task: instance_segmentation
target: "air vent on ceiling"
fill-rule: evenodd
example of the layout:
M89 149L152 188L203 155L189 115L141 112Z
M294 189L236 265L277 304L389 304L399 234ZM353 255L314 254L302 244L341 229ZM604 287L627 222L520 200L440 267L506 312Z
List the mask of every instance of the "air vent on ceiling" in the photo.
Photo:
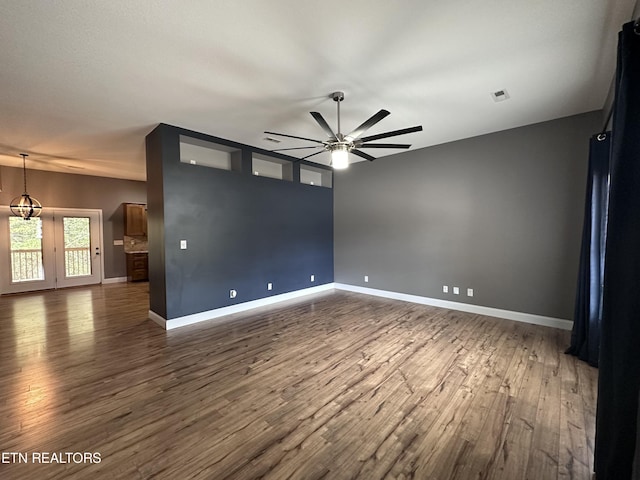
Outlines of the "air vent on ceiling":
M281 143L281 141L271 137L264 137L264 140L269 142L276 143Z
M495 102L499 102L504 101L510 98L509 94L506 89L502 89L491 93L492 97Z

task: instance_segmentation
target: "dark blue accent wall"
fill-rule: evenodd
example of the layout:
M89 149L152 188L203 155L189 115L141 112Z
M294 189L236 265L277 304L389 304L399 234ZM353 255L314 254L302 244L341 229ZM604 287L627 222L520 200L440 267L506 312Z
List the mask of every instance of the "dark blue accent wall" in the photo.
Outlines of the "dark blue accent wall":
M162 124L147 136L148 211L149 225L150 297L151 310L167 319L174 318L333 282L333 189L251 175L250 160L253 152L289 160L293 158L218 138ZM189 136L240 149L242 153L242 171L238 172L180 163L179 135ZM299 163L294 165L294 179L299 179ZM187 240L188 249L180 250L180 240ZM236 299L229 298L229 289L238 291ZM267 291L267 282L273 282L273 291ZM315 281L309 279L313 273Z

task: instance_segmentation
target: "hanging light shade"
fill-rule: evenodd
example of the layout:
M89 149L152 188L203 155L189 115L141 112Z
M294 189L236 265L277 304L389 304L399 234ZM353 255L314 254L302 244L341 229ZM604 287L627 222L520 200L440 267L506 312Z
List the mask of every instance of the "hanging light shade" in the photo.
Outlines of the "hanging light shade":
M335 169L345 169L349 166L348 155L348 146L344 144L337 144L331 148L332 167Z
M31 218L40 216L42 209L40 202L34 198L30 196L27 192L26 167L26 158L28 154L21 154L23 162L24 193L19 197L14 198L11 202L10 207L11 210L14 215L21 217L25 220L30 220Z

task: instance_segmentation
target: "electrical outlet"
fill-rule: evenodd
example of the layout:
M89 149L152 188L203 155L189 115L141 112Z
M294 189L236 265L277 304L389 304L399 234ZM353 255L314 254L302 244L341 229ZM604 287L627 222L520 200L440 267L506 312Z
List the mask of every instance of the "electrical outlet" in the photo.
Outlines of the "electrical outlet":
M180 249L186 250L187 248L187 240L180 240Z
M447 285L443 285L442 289L443 293L448 293L449 291L449 287Z
M235 299L237 295L237 291L233 289L231 289L229 293L229 297L233 299L234 297Z
M315 282L315 275L312 274L310 277L310 281L313 282Z
M453 290L453 294L455 295L459 295L460 291L459 293L459 287L455 287L454 285Z
M474 290L471 288L467 288L467 296L472 297L474 296Z
M270 281L267 285L267 290L271 291L273 289L273 285Z
M364 278L364 282L368 282L369 280L369 279L368 275L365 275Z

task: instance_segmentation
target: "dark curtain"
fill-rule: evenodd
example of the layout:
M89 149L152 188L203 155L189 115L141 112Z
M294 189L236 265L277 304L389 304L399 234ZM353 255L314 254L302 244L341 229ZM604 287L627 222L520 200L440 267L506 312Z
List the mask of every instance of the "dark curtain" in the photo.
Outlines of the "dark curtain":
M634 32L634 23L630 22L624 26L619 38L612 140L610 192L603 295L603 310L599 366L598 402L596 424L595 467L597 480L631 480L637 436L638 402L640 390L640 36Z
M639 394L638 405L638 417L636 435L636 449L634 459L633 476L633 480L640 480L640 396Z
M573 328L570 347L566 352L577 356L597 368L598 364L602 311L602 288L604 272L604 258L606 234L611 133L602 133L592 137L590 141L589 166L581 251Z

